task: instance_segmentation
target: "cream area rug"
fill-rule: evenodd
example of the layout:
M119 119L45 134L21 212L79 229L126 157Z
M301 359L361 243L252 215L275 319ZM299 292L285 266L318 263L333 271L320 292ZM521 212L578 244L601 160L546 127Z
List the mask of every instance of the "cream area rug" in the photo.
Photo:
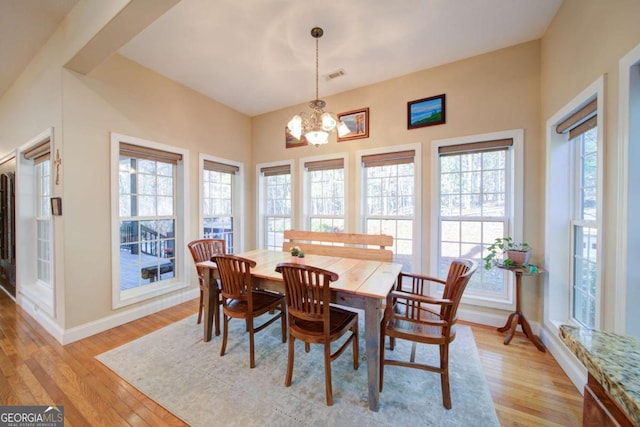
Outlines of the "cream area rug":
M458 325L457 339L450 345L450 383L453 409L447 411L442 404L439 374L389 365L385 369L384 389L380 396L379 413L368 410L367 375L363 324L360 325L360 368L354 371L351 347L332 363L334 405L326 407L325 398L322 346L312 344L310 353L304 353L304 343L297 341L292 386L284 387L287 359L287 345L281 342L279 321L255 335L256 367L249 369L248 335L241 320L231 321L226 355L220 357L221 336L207 343L202 341L203 329L193 316L97 356L98 360L150 398L192 426L413 426L499 426L488 387L486 383L471 328ZM418 346L417 359L437 364L438 346ZM387 357L409 358L411 344L397 340L395 351L386 351Z

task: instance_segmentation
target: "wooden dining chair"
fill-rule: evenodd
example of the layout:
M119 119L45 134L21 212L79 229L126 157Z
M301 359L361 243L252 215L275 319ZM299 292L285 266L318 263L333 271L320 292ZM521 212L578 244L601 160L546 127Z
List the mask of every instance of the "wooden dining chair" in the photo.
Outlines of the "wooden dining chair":
M281 263L276 266L276 271L282 273L285 286L285 294L287 306L289 339L288 350L288 361L285 384L288 388L291 384L294 360L294 340L298 339L305 342L305 351L309 352L311 344L322 344L324 348L324 361L326 402L328 406L333 405L331 370L331 362L337 358L343 353L350 343L353 343L353 369L358 370L358 313L330 305L330 283L338 279L338 274L319 268L311 266L291 263ZM335 352L331 353L331 343L350 331L351 335Z
M383 391L384 365L392 365L416 368L440 374L443 404L448 409L452 408L449 384L449 344L455 339L456 333L457 309L464 291L471 277L477 269L477 262L459 258L451 263L446 281L437 278L416 274L400 273L396 288L389 293L381 328L380 362L380 391ZM414 342L409 361L385 358L385 336L390 336L390 349L394 350L395 338ZM439 367L415 362L416 343L439 345ZM430 281L444 285L442 297L436 298L429 295L429 285Z
M187 245L195 263L210 261L213 256L226 253L226 248L225 241L221 239L199 239L191 242ZM204 293L205 278L205 274L209 274L209 270L196 266L200 290L200 295L198 313L197 323L201 324L204 305L203 297ZM219 308L222 303L222 299L219 293L219 284L217 284L219 297L216 306L216 311L214 314L215 332L216 336L220 334Z
M232 255L215 255L211 260L216 263L220 278L223 314L223 339L220 356L225 355L228 333L228 326L230 319L235 318L245 319L246 328L249 333L250 349L250 368L255 368L254 343L254 334L264 329L281 318L282 330L282 343L286 342L286 319L284 315L286 309L284 297L280 294L253 289L250 269L256 265L255 261ZM257 327L254 326L254 319L268 312L274 312L277 308L280 312Z

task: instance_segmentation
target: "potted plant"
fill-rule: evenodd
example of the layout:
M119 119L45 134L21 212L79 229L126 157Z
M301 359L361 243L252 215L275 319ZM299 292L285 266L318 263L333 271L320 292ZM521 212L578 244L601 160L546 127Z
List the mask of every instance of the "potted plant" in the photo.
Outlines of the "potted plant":
M501 265L507 267L523 266L528 264L530 258L532 247L525 242L514 242L511 237L504 237L502 238L496 238L495 242L486 249L490 253L484 257L485 269L490 270L496 263L500 262L500 257L502 257ZM506 259L504 256L506 253Z
M303 251L300 247L296 246L295 246L290 249L291 256L293 257L292 262L299 263L304 263L304 259L305 255Z

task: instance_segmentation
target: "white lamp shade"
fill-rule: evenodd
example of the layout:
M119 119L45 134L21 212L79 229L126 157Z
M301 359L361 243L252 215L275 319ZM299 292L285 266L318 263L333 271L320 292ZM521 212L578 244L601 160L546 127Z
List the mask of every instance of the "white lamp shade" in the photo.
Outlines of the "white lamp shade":
M340 121L337 129L339 137L344 137L350 133L351 131L347 125L342 121Z
M321 117L323 130L329 132L335 129L337 123L330 113L324 112Z
M295 115L289 122L287 126L291 135L298 139L302 136L302 119L300 115Z
M314 130L305 134L306 139L312 144L317 146L318 145L327 144L328 142L328 132L327 132L320 130Z

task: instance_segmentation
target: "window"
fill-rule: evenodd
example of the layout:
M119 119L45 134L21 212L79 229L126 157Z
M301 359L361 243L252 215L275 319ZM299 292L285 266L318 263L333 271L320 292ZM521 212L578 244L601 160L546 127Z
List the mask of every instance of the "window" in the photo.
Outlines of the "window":
M16 183L15 206L16 218L22 218L15 223L17 236L22 236L17 247L17 257L23 260L17 263L15 273L19 280L20 291L17 295L18 300L24 297L31 303L24 305L36 319L45 313L52 318L56 315L54 295L56 284L55 278L54 221L51 212L50 199L54 190L52 173L53 169L51 158L53 144L54 128L49 128L26 143L25 148L16 159ZM3 183L3 189L9 189L9 182Z
M372 234L387 234L394 237L394 243L391 249L394 253L394 261L403 264L405 271L419 271L419 248L414 243L419 233L415 219L419 216L416 211L418 205L417 198L419 191L419 175L415 160L418 147L395 152L387 152L361 155L361 162L363 169L363 228L365 233Z
M185 192L183 176L184 150L134 138L112 134L112 152L116 160L118 173L114 191L117 210L114 225L117 236L116 241L118 246L114 253L114 276L117 282L114 286L114 305L137 301L186 286L181 275L184 259L184 201L181 192Z
M434 184L434 198L437 208L434 216L436 221L434 250L436 276L445 278L452 260L458 258L474 259L480 266L465 291L465 300L475 304L506 308L512 304L512 277L499 269L484 270L482 260L487 254L485 249L499 237L510 236L521 241L521 228L516 228L515 211L515 194L521 194L521 190L516 192L514 171L515 151L514 136L506 132L447 140L434 141L435 169L438 178ZM498 139L489 139L494 136Z
M304 196L305 204L305 228L311 231L332 232L345 232L345 179L344 158L304 162L305 185Z
M204 238L225 239L227 253L234 253L235 230L238 229L233 226L237 223L236 190L237 183L236 178L241 168L228 161L205 159L203 160L202 183L203 187L202 196L202 203L203 227L202 234Z
M292 228L292 197L291 164L285 164L283 165L259 167L259 195L260 223L258 228L260 233L259 239L261 247L270 250L282 251L282 245L284 240L283 231Z
M598 212L597 208L598 190L598 162L597 101L594 100L575 113L556 128L558 133L568 133L569 143L573 152L572 184L573 204L571 211L572 259L571 265L572 303L572 318L577 322L589 328L596 328L598 289Z
M52 283L51 230L50 197L51 195L50 168L50 160L48 154L38 159L35 166L36 202L36 237L37 241L36 250L36 254L37 264L36 269L38 281L51 289Z
M604 131L598 124L605 122L603 103L605 98L604 76L601 76L579 94L546 122L547 159L546 170L546 190L544 267L547 273L541 277L545 280L544 293L544 326L551 332L549 337L556 337L559 325L566 324L582 325L598 329L602 328L602 286L604 274L602 196Z

